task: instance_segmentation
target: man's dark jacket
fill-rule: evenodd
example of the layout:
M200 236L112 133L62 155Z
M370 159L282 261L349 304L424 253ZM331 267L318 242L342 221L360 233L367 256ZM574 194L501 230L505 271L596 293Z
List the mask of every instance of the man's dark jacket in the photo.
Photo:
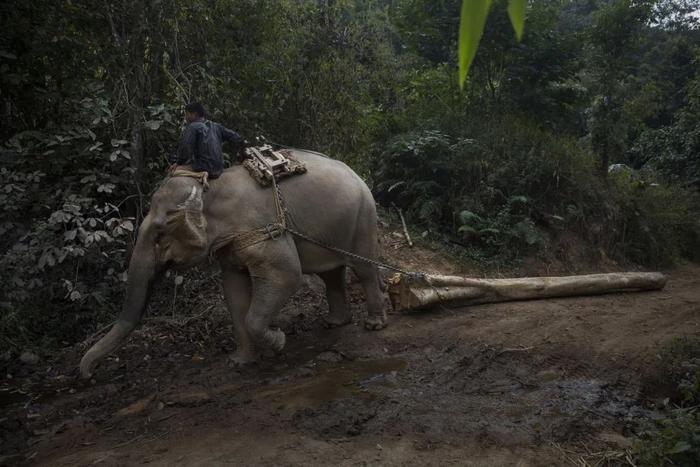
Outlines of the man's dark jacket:
M226 141L235 145L237 150L243 145L244 139L237 133L215 122L204 120L200 120L189 123L182 137L176 154L172 157L170 162L180 165L190 164L195 172L208 172L210 178L216 178L222 173L224 166L222 152L222 141Z

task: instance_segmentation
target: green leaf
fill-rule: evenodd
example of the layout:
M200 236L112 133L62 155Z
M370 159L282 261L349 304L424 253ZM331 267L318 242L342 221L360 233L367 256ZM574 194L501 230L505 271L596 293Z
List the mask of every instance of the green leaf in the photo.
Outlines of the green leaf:
M479 215L467 210L465 210L460 212L459 216L461 224L465 225L474 226L483 222L483 219Z
M521 195L514 195L516 196L511 196L507 201L509 205L520 203L523 204L527 204L529 199L525 196Z
M478 232L482 235L489 234L496 236L501 234L501 231L495 228L483 228L485 229L482 229Z
M685 441L678 441L670 451L668 451L668 454L676 454L681 453L687 451L691 449L691 447L689 443Z
M524 28L526 6L527 4L527 0L509 0L509 4L507 9L510 20L516 35L518 41L521 40Z
M460 87L463 87L471 64L475 56L484 28L489 9L491 4L491 0L463 0L461 10L459 36L459 45L458 49L459 57L459 79Z
M145 126L149 129L154 131L159 129L163 122L162 120L151 120L145 122Z
M130 232L133 232L134 228L133 224L130 220L126 220L121 223L120 227Z

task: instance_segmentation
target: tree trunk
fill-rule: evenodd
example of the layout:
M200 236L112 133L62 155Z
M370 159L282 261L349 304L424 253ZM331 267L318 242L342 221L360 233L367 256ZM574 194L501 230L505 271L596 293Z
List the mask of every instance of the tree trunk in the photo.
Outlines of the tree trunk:
M389 292L393 308L397 311L406 311L416 309L422 309L437 305L450 307L486 303L585 295L593 295L613 292L655 290L663 289L667 278L661 273L623 273L597 274L562 277L547 277L500 279L474 279L456 276L430 275L415 277L397 274L389 282Z

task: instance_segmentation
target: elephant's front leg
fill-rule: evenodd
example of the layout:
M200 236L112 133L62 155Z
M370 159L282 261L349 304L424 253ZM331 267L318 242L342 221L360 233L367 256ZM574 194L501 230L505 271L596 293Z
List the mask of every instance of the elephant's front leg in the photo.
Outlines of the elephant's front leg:
M243 364L254 362L257 357L251 338L246 328L245 321L251 302L251 280L248 273L235 267L222 263L221 265L222 271L223 287L224 295L227 307L232 316L237 342L237 348L234 354L230 357L233 362L237 364Z
M301 285L302 277L301 268L295 245L288 236L280 239L266 241L253 247L252 254L258 259L248 263L252 284L252 294L250 307L245 319L245 328L252 339L257 348L269 348L276 352L281 351L285 343L285 335L280 329L270 329L270 324L286 301Z

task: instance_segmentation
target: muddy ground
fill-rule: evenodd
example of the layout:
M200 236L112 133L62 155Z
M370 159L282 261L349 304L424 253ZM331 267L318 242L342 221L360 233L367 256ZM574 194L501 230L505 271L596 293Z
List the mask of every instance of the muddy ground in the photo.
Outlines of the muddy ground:
M498 304L404 315L390 314L390 327L377 333L362 328L362 296L355 283L350 286L355 323L336 329L324 329L322 315L327 310L321 283L312 277L285 308L278 323L288 335L285 353L248 369L231 368L227 357L235 348L231 324L215 293L185 314L147 320L122 349L102 364L91 382L80 382L74 369L88 342L34 365L7 362L0 392L0 463L61 466L88 465L515 465L559 465L606 460L623 463L639 421L655 417L662 390L651 382L659 346L676 335L700 335L700 267L688 266L672 271L665 291ZM396 261L405 253L408 266L427 266L445 273L461 269L442 254L407 249L390 254Z

